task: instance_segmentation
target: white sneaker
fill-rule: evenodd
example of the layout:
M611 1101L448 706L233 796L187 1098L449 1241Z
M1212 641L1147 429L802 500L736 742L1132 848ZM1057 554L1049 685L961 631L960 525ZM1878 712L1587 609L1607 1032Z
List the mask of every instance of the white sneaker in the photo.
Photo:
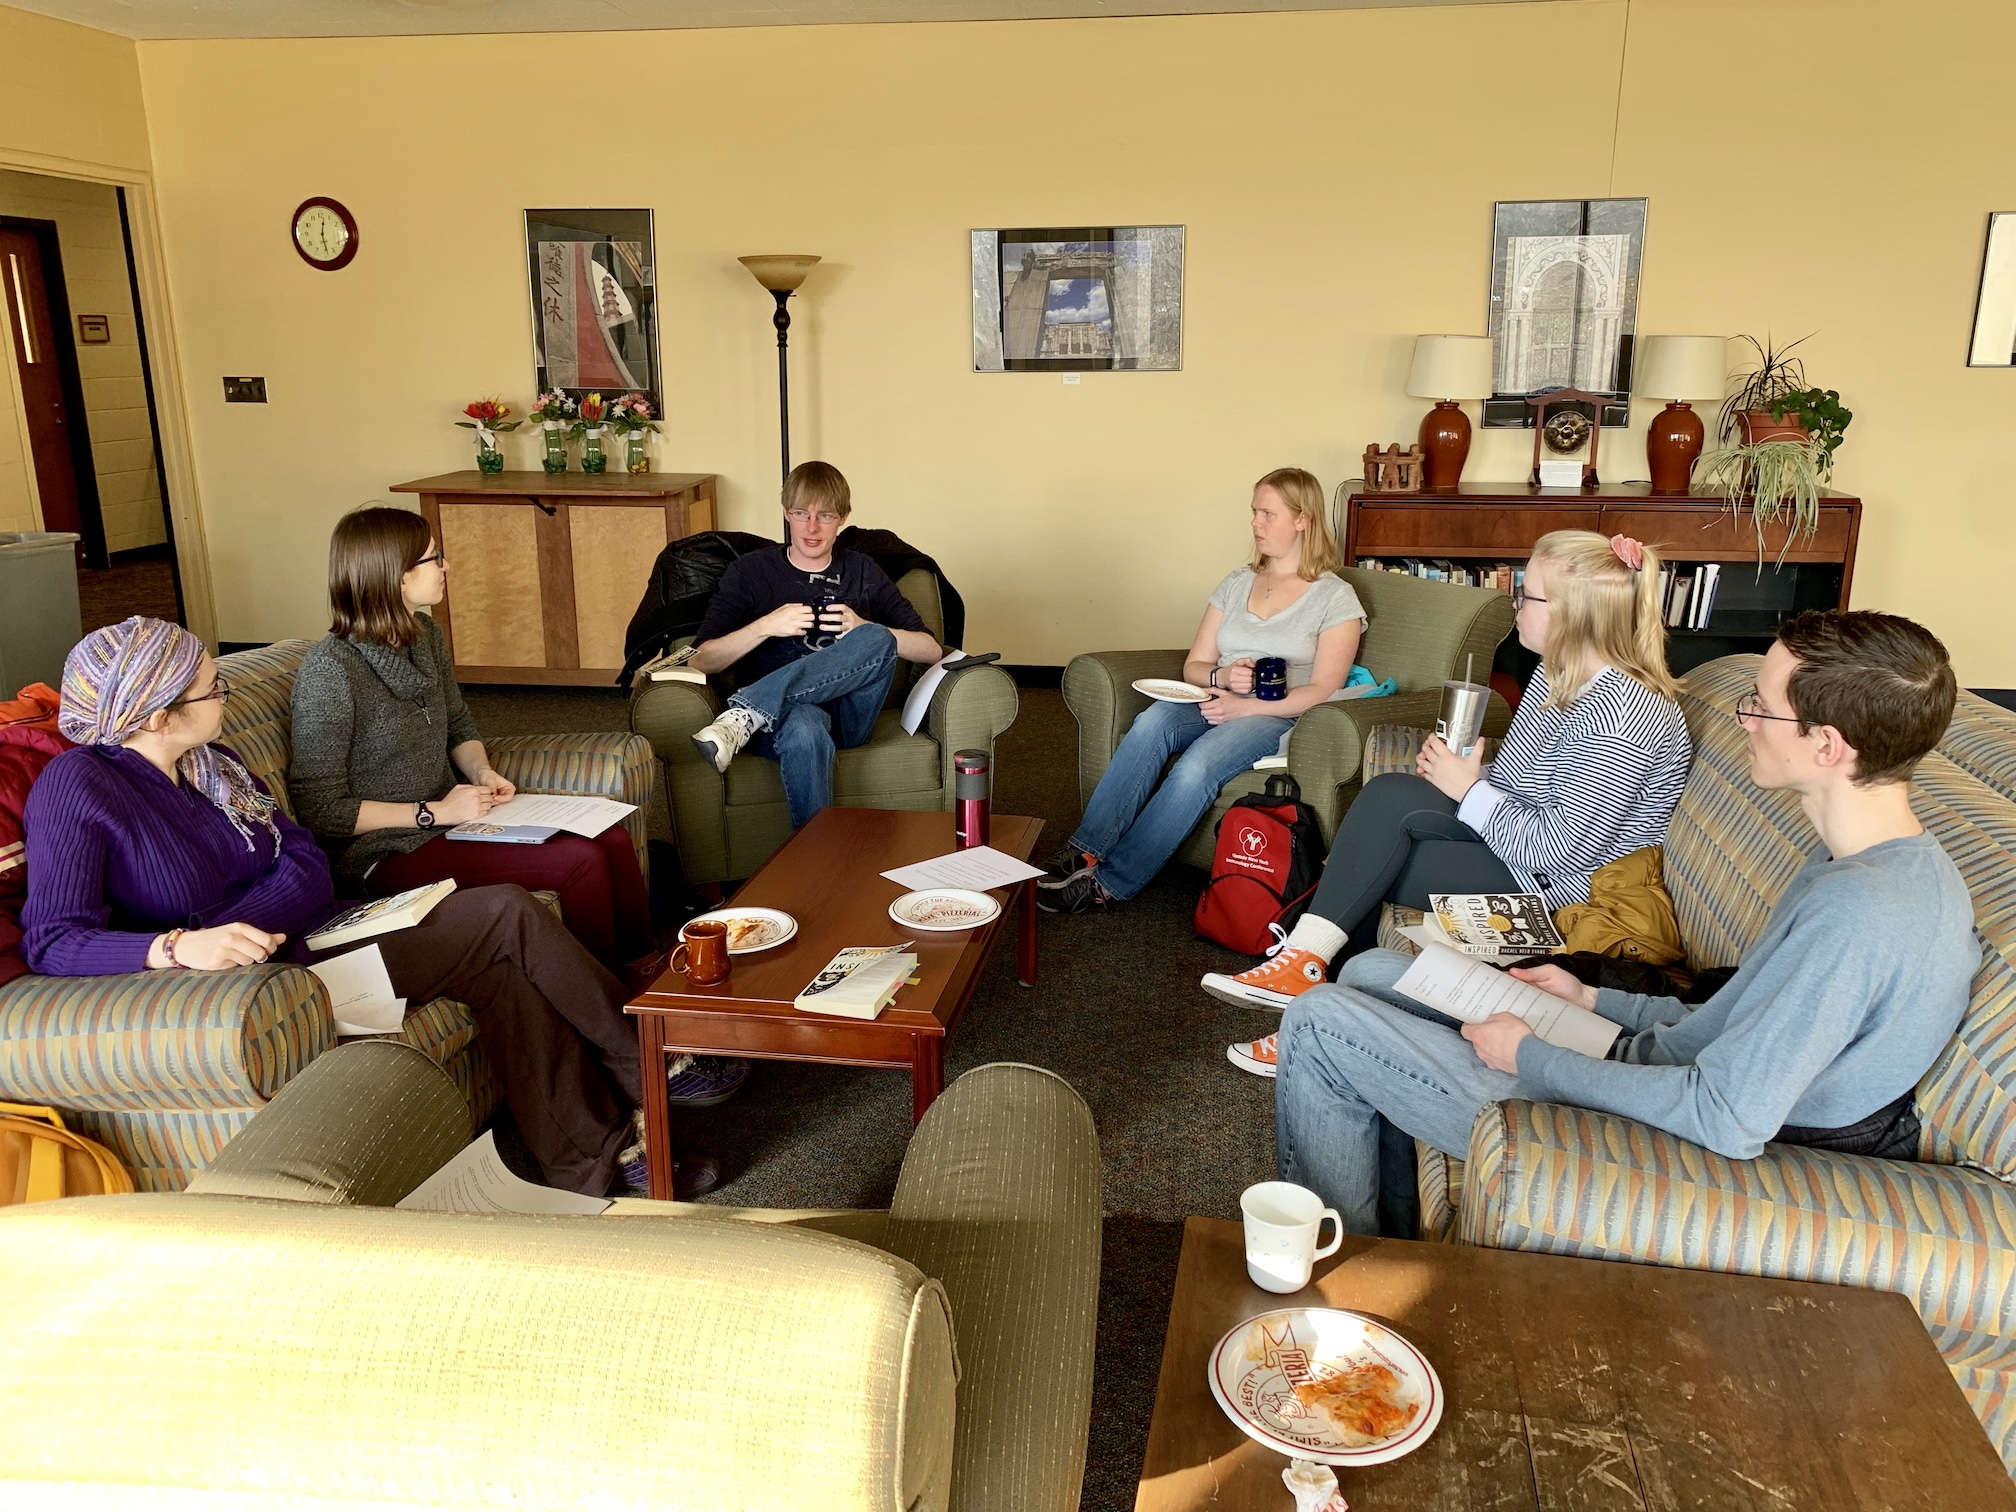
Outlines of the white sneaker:
M702 756L713 764L717 772L725 773L734 758L753 736L767 728L767 722L756 712L742 706L731 704L723 710L716 720L692 736L692 743Z
M1260 1040L1233 1044L1227 1047L1227 1056L1232 1064L1255 1075L1270 1079L1275 1078L1279 1035L1271 1034Z

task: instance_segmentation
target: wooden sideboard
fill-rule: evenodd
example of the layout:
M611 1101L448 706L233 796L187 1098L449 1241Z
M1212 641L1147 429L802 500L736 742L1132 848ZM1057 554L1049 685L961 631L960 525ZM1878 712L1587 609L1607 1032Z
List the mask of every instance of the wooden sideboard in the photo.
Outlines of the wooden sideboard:
M1557 529L1585 529L1609 536L1621 533L1658 547L1667 561L1681 567L1712 562L1723 564L1713 623L1706 629L1672 629L1670 660L1677 672L1730 652L1767 650L1779 619L1806 608L1849 607L1862 507L1860 499L1823 489L1816 533L1789 539L1784 521L1767 527L1761 565L1757 532L1747 512L1739 519L1716 497L1655 494L1648 484L1601 485L1585 488L1545 488L1524 483L1478 482L1443 490L1396 493L1350 491L1339 527L1344 560L1421 558L1480 563L1524 560L1539 537Z
M473 683L610 685L623 667L625 633L660 551L670 541L716 528L715 474L482 472L472 469L395 485L392 491L418 494L422 511L448 562L448 597L433 611L448 637L458 680Z

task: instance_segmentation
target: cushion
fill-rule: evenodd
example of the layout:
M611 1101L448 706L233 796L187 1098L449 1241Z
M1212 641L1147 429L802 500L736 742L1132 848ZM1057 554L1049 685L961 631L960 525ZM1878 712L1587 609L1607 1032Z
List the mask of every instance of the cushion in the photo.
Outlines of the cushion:
M234 751L252 773L261 779L290 818L294 816L287 779L291 756L291 693L294 677L312 642L299 639L279 642L253 650L233 653L219 659L219 669L231 689L218 742Z

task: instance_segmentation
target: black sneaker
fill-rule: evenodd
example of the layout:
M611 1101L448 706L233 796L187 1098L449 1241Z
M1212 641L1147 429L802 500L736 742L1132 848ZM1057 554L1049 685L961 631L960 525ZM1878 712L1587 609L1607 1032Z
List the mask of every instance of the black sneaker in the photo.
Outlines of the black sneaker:
M1092 863L1085 853L1067 843L1042 864L1046 875L1045 881L1051 883L1063 883L1091 868Z
M1097 880L1096 871L1088 867L1062 882L1038 882L1036 896L1039 909L1051 913L1078 914L1106 904L1112 900Z

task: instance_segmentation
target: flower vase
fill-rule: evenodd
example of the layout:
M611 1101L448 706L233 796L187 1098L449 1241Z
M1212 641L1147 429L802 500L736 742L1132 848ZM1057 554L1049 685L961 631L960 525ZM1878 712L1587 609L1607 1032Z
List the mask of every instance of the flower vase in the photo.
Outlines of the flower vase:
M487 474L502 473L504 466L504 458L502 452L493 445L480 443L477 455L477 465L480 472Z
M650 468L648 453L648 432L640 429L630 432L627 437L626 470L632 474L642 474L648 472Z
M564 473L568 467L568 450L565 424L560 422L543 422L544 453L542 463L543 470L550 474Z
M603 448L603 427L593 425L585 430L581 468L587 474L599 474L606 471L608 461Z

